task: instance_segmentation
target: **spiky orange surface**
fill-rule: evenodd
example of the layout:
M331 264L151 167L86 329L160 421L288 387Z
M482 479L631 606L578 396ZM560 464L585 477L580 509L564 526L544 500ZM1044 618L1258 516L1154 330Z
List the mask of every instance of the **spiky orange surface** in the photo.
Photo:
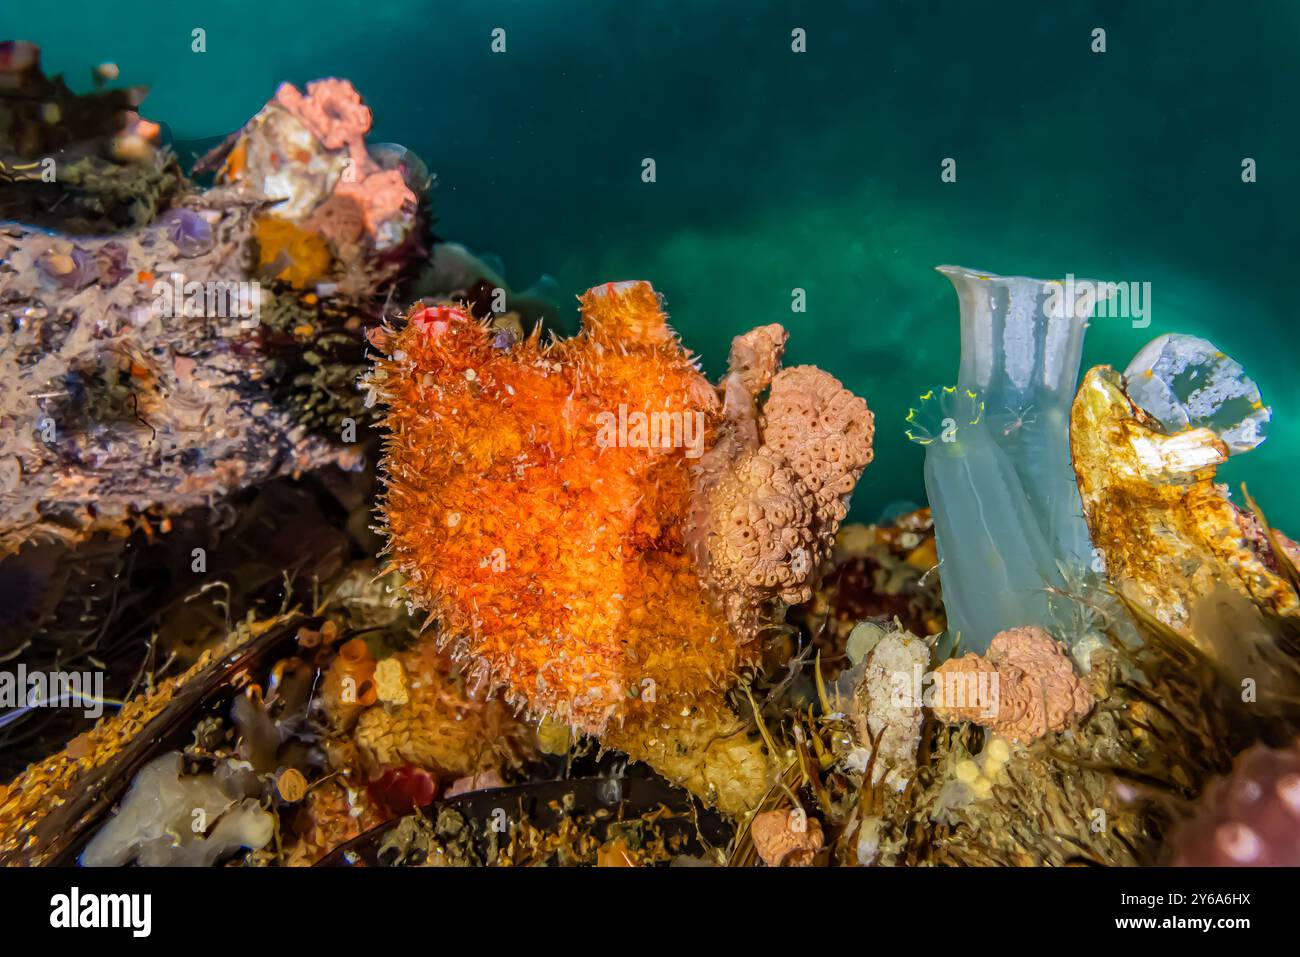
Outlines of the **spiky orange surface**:
M436 616L458 659L470 661L470 682L504 686L508 696L593 733L637 715L679 712L697 698L726 686L757 649L737 643L720 611L703 589L682 538L692 493L687 449L601 446L601 413L702 413L710 436L720 416L716 394L668 327L658 297L648 283L621 283L597 287L582 298L583 330L574 338L543 346L538 337L510 345L495 332L451 307L415 308L404 327L392 333L373 382L387 403L386 496L383 505L394 563L408 578L410 595Z

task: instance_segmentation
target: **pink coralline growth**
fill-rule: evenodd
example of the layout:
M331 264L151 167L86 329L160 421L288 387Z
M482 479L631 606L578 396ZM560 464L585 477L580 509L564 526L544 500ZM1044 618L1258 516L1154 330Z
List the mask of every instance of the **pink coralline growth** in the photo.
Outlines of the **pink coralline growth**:
M398 170L371 172L356 182L342 181L303 223L304 228L325 237L336 250L349 250L356 247L366 235L385 245L391 224L401 222L401 212L416 201Z
M830 553L839 524L847 513L849 496L871 457L874 420L864 400L848 391L831 375L808 365L777 371L787 336L778 324L752 330L732 343L729 372L722 384L725 421L716 444L702 459L693 507L692 544L707 581L723 594L730 621L744 634L754 631L757 609L774 597L792 605L807 601L816 570ZM770 385L770 392L760 414L757 398Z
M1174 866L1300 866L1300 738L1289 747L1275 750L1259 743L1238 756L1230 774L1209 784L1196 814L1180 826L1171 839Z
M372 126L372 115L351 83L344 79L328 78L310 82L305 96L291 84L284 82L277 91L275 101L305 125L315 138L328 150L347 149L353 166L349 174L343 177L324 206L354 204L359 208L366 232L373 237L379 237L386 224L416 199L399 170L381 170L365 148L365 138ZM337 215L330 217L330 221L337 221Z
M950 722L969 720L1015 741L1028 742L1047 733L1064 730L1072 721L1089 713L1095 701L1092 695L1078 675L1060 643L1040 627L1028 626L1001 631L993 640L985 657L972 654L946 662L937 669L933 710L940 720Z
M814 499L811 493L799 481L797 474L771 449L757 449L724 474L713 488L710 505L709 554L709 575L713 582L730 590L769 591L793 604L806 599L808 573L815 565Z
M400 172L395 170L368 173L360 182L342 182L335 189L334 196L339 199L352 200L359 206L363 214L366 231L373 236L379 234L384 224L401 211L404 205L415 201L415 197L406 184Z
M779 809L756 814L750 826L750 835L756 851L764 862L771 867L809 866L825 842L820 822L797 809Z
M348 148L360 172L374 165L364 149L364 137L369 133L372 123L372 113L364 104L359 93L349 81L336 78L325 78L308 83L305 97L292 83L284 83L276 90L275 101L302 122L327 149L334 150Z

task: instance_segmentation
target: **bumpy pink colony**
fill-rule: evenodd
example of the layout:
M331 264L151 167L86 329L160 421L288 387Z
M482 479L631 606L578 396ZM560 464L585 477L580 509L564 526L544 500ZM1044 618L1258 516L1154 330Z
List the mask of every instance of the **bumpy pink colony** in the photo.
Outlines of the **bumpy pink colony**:
M774 593L793 604L807 599L809 574L816 562L815 498L776 451L764 446L745 457L738 466L720 479L714 493L715 532L710 541L710 572L715 583L729 590L744 589Z
M750 396L756 398L771 382L780 366L781 360L789 335L780 324L770 324L733 338L729 359L729 376L734 375Z
M808 600L818 567L828 557L838 526L847 513L849 495L872 457L873 417L864 400L847 391L832 375L806 365L777 372L787 333L778 325L757 328L732 342L729 373L723 380L725 426L719 440L701 462L689 539L706 578L721 596L732 624L741 634L754 634L763 605L775 597L792 604ZM760 416L757 399L770 383L770 392Z
M372 122L372 113L364 104L360 95L349 81L336 78L325 78L308 83L306 97L293 84L283 83L277 90L275 100L304 124L327 149L336 150L362 142L370 130Z
M383 225L406 205L416 203L416 198L406 184L400 172L393 170L371 173L359 182L342 182L335 188L334 197L346 201L354 201L362 211L367 232L373 236L377 234Z
M939 690L951 690L957 700L950 702L935 701L935 716L946 722L969 720L1019 742L1028 742L1047 733L1061 731L1090 711L1095 700L1073 667L1062 645L1044 630L1034 625L1000 631L991 643L985 658L972 654L945 662L937 669ZM994 700L968 700L971 687L987 687ZM988 676L983 686L971 685L969 676L982 673ZM988 713L996 705L996 716Z
M835 529L848 513L848 500L865 466L872 460L873 418L863 399L846 390L831 374L812 366L798 366L782 370L773 380L770 397L764 408L764 442L783 454L803 483L814 493L818 509L818 530L827 549L834 543Z
M1092 695L1075 671L1061 644L1040 627L1027 626L1009 629L998 634L990 645L989 656L998 663L1000 671L1006 668L1019 668L1025 678L1013 683L1019 694L1013 695L1011 710L1000 715L1000 723L1005 724L1008 735L1018 740L1026 740L1049 731L1063 730L1072 721L1087 714L1094 704Z
M365 148L365 138L371 127L372 115L351 83L343 79L328 78L308 83L305 96L291 84L281 84L274 101L303 124L327 150L347 149L353 166L334 188L332 193L312 214L307 225L329 238L340 251L355 245L360 238L357 227L359 221L380 250L396 245L404 238L406 220L398 216L404 209L413 211L418 201L398 170L380 170Z
M789 867L808 866L812 864L818 851L824 846L824 837L820 823L816 818L807 817L802 810L785 808L757 813L750 823L750 835L757 853L768 867Z

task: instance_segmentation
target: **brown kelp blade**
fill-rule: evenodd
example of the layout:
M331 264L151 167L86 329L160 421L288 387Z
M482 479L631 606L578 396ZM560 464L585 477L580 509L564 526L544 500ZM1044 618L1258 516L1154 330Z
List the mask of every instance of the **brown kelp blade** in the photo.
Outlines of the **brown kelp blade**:
M217 659L183 685L152 719L108 760L83 772L67 790L64 803L54 806L34 823L19 850L0 854L0 865L46 865L61 866L74 865L84 845L106 820L137 774L149 761L165 751L181 748L190 740L195 725L204 713L211 713L226 704L243 676L263 668L295 644L298 627L312 620L305 615L291 615L243 645Z

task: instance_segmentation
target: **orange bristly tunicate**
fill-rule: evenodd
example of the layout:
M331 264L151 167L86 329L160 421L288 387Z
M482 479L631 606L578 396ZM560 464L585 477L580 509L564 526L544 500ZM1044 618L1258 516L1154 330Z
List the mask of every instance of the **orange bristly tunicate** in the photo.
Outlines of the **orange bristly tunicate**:
M647 282L601 285L581 297L583 329L575 338L543 345L538 334L518 343L453 306L415 307L404 326L381 339L386 352L370 382L388 406L384 509L390 553L416 603L431 612L480 693L503 687L508 699L597 735L638 715L679 713L702 696L714 696L757 656L757 642L738 641L717 601L703 586L683 537L691 508L692 470L722 418L718 396L669 328L658 296Z

